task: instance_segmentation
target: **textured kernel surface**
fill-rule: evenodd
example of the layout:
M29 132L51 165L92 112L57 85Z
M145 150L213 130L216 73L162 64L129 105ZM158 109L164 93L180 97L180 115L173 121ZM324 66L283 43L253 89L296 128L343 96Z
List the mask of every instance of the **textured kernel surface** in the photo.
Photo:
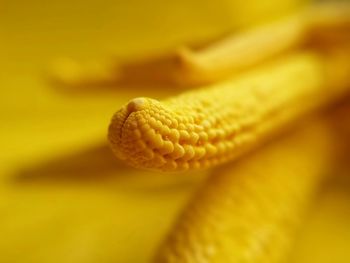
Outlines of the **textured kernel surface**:
M134 167L167 171L185 170L192 168L207 168L233 159L254 146L264 139L311 110L330 101L342 93L342 89L336 88L328 89L325 85L324 67L322 58L313 53L298 53L250 72L237 78L200 89L190 91L160 102L149 98L135 98L115 114L109 128L109 140L112 148L116 155Z
M155 261L161 263L238 263L273 263L284 262L295 236L295 231L299 224L305 210L315 191L332 164L332 158L336 150L332 144L336 137L325 127L316 125L300 131L258 151L239 162L226 166L219 170L215 170L191 201L179 218L163 244L159 248Z

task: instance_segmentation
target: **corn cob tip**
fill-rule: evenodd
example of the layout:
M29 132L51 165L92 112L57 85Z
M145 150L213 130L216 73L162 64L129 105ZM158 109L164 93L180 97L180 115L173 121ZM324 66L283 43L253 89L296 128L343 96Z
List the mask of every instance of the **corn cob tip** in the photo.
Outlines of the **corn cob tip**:
M132 166L138 168L167 171L186 170L190 168L199 168L201 159L207 154L211 153L215 150L212 146L205 143L207 134L203 132L203 127L198 123L196 124L193 117L183 116L166 103L162 103L156 100L148 98L137 98L130 101L115 114L109 127L109 132L108 136L111 147L116 156Z
M142 110L143 109L144 109L147 103L147 102L146 98L140 97L138 98L132 99L127 105L127 109L129 113Z
M112 149L118 158L126 161L133 166L139 167L138 163L142 163L155 157L153 151L151 151L152 147L154 148L154 144L161 144L161 140L155 133L150 135L150 131L154 131L149 124L155 112L159 112L160 106L158 101L150 98L139 97L131 100L118 111L114 115L110 124L108 134L108 138Z

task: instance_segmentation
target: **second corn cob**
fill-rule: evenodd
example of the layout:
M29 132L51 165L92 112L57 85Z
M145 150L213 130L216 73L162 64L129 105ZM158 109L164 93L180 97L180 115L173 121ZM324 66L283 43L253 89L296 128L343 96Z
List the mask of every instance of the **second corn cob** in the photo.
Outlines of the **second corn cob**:
M349 53L336 52L328 55L316 52L306 52L295 54L250 72L238 78L206 88L189 92L162 102L147 98L138 98L131 101L115 114L109 128L109 140L116 155L131 165L140 168L154 169L166 171L184 170L190 168L207 168L233 159L292 122L316 108L327 105L344 95L349 89L348 77L350 70Z
M238 262L251 263L274 263L283 262L290 248L294 238L296 229L299 224L305 209L316 189L323 179L334 166L337 155L342 153L342 147L337 148L337 143L343 143L342 137L333 130L329 122L319 120L269 145L238 162L224 167L220 171L215 171L190 202L165 241L158 251L156 262L163 263L234 263Z

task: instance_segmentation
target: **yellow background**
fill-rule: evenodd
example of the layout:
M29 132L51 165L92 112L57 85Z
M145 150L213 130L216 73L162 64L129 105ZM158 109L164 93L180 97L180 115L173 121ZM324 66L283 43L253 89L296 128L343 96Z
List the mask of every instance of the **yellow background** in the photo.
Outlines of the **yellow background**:
M0 2L0 146L0 262L75 262L119 262L128 263L147 262L179 211L203 178L205 174L165 175L142 172L127 168L113 159L105 144L106 129L111 116L121 105L134 96L146 95L158 98L177 92L173 90L130 90L123 89L76 92L61 91L50 82L48 69L51 62L60 56L69 56L85 63L98 60L103 61L111 58L136 56L150 51L167 49L179 43L198 41L217 36L229 31L236 30L284 15L299 5L296 1L223 0L209 1L192 0L166 1L112 1L108 0L92 1L73 1L5 0ZM291 262L350 262L350 254L347 250L350 245L350 183L345 181L329 185L311 212L291 258Z

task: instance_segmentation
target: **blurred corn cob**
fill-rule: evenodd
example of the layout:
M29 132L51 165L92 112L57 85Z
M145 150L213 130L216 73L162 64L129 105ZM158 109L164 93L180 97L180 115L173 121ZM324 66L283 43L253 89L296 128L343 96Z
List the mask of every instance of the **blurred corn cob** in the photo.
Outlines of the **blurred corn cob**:
M349 38L350 26L350 5L345 3L332 3L330 4L318 4L302 10L291 16L272 23L257 27L241 33L235 33L221 39L194 47L184 46L165 54L152 55L116 65L93 64L91 68L87 67L69 59L60 60L54 68L54 79L60 83L68 86L85 87L124 84L160 84L185 86L211 83L257 64L293 48L312 42L319 44L341 39Z
M343 150L341 146L347 137L333 129L335 125L324 119L307 125L301 129L271 144L240 161L224 167L218 171L214 171L212 175L193 198L158 251L155 261L165 263L232 263L236 262L255 263L270 263L285 262L286 257L295 236L295 231L302 218L304 211L318 186L329 172L335 166L336 160ZM343 122L347 121L345 115L336 121Z
M189 92L162 102L146 98L138 98L131 101L115 114L109 128L109 140L116 155L134 167L167 171L184 170L191 168L207 168L234 159L251 148L256 147L259 143L295 121L302 116L331 103L340 98L350 90L349 80L350 66L350 52L339 50L326 54L312 52L296 53L247 73L235 79L209 87Z

